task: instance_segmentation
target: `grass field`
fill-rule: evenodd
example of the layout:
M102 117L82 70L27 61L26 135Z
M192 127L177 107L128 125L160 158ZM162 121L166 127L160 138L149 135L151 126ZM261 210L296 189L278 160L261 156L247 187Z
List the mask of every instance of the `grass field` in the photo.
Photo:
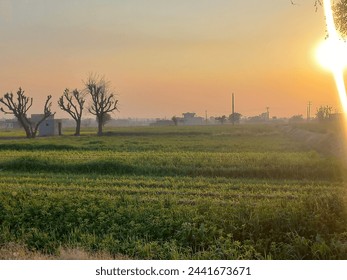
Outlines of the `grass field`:
M21 132L0 132L0 246L14 243L44 254L59 254L59 248L81 248L89 252L140 259L347 259L347 230L345 169L340 159L323 154L288 136L281 125L248 125L226 126L115 128L102 137L92 136L90 130L80 137L67 136L31 139L20 138ZM326 133L328 129L316 125L299 128Z

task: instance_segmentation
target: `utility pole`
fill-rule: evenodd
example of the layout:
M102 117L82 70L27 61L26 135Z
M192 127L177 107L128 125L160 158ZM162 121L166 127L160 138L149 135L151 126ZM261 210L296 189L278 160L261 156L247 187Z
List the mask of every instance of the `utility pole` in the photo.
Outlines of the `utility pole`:
M205 110L205 120L206 126L208 122L207 115L207 110Z
M235 114L234 116L235 112L235 97L233 92L232 95L232 125L236 124L235 123L235 119L234 121Z
M307 121L310 121L311 117L310 114L311 116L311 108L312 102L310 101L308 102L307 111Z

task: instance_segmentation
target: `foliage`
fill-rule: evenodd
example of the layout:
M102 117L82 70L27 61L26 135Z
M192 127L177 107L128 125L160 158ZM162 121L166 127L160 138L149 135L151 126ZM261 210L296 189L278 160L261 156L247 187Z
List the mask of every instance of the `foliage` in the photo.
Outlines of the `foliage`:
M328 106L321 106L317 109L316 116L319 121L329 120L327 119L329 119L331 114L332 114L332 107Z
M103 126L107 125L105 124L111 121L112 119L112 118L111 114L107 113L106 113L103 118L102 121L102 126ZM96 121L99 122L98 117L96 117Z
M223 116L217 117L214 119L220 122L222 124L224 124L226 122L227 118L224 114Z
M335 22L338 29L342 34L347 35L347 0L340 0L335 3L334 2L333 9Z
M347 16L346 18L347 12L347 0L338 0L336 1L332 1L332 8L334 15L334 20L337 28L342 35L346 36L347 34ZM314 5L317 11L319 7L323 5L323 0L314 0ZM292 5L296 3L292 0L291 1Z
M230 122L235 123L239 123L241 119L242 115L242 114L236 112L231 114L230 114L229 118L228 118Z

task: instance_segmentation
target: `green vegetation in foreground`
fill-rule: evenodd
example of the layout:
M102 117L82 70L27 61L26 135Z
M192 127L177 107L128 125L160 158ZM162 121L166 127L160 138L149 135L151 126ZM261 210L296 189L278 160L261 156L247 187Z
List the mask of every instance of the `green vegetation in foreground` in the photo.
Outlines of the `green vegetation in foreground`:
M135 128L118 128L101 138L88 135L77 137L68 136L36 139L0 139L0 245L12 242L23 244L30 249L52 254L57 253L59 247L80 247L90 251L102 251L112 254L144 259L347 259L347 224L344 199L343 167L337 159L326 157L283 135L281 127L273 126L246 126Z

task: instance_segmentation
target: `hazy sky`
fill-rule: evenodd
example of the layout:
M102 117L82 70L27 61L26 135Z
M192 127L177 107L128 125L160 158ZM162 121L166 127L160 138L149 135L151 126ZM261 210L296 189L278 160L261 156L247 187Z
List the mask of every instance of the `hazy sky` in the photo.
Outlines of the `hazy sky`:
M0 0L0 94L11 91L15 92L20 85L34 100L33 113L39 113L47 95L52 94L54 98L54 107L59 117L68 117L56 107L56 101L65 88L80 88L90 72L102 74L110 81L118 95L120 110L114 117L171 117L188 111L203 115L208 111L208 115L231 114L230 96L233 91L236 96L236 110L246 116L257 115L265 111L265 107L269 106L271 115L286 116L306 114L306 102L312 101L314 110L321 105L329 105L338 108L338 98L331 74L320 67L315 60L314 52L318 42L325 38L325 26L322 8L315 12L314 0L296 0L297 5L292 6L289 0L98 0Z

